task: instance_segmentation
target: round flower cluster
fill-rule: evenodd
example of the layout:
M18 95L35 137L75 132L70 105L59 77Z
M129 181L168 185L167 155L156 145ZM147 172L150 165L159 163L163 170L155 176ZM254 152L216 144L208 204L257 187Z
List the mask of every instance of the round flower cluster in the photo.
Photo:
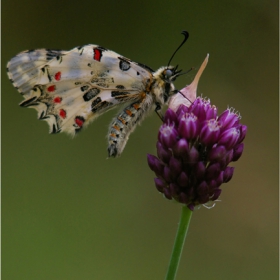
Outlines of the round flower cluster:
M234 167L229 167L228 164L239 159L243 151L244 146L243 141L247 131L247 127L240 124L240 116L230 109L226 110L218 117L216 107L211 105L209 100L198 98L188 107L181 105L176 112L170 109L167 110L164 118L164 122L159 131L157 146L157 155L158 157L148 154L148 163L151 170L155 172L157 178L154 179L156 187L167 199L173 199L188 206L192 211L196 205L208 203L210 201L215 201L221 194L220 184L230 181L233 175Z

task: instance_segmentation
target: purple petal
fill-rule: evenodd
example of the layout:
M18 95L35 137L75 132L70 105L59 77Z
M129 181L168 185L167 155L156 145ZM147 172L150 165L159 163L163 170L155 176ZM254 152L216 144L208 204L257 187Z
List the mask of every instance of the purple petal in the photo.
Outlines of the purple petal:
M233 161L237 161L241 156L243 152L244 147L244 143L242 143L238 144L238 145L234 147L233 152L232 162Z
M197 98L191 106L190 105L189 111L193 113L199 120L199 122L202 122L206 120L206 111L207 103L204 102L206 101L201 98Z
M220 195L222 191L221 189L215 189L214 192L214 194L211 198L212 201L214 201L219 198Z
M164 116L164 122L167 124L173 124L174 122L175 126L178 122L177 116L175 112L172 109L168 108Z
M232 160L234 151L233 150L232 148L231 150L227 152L225 160L225 166L227 166Z
M183 170L178 177L177 179L177 183L178 183L180 187L187 187L188 185L188 177L187 175Z
M186 139L183 138L176 142L176 143L173 147L173 149L172 149L175 156L178 157L183 158L181 159L186 159L188 155L189 148L188 143Z
M193 171L193 172L195 176L197 181L201 181L204 177L206 169L204 162L201 161L199 162L194 166Z
M224 159L227 153L227 151L225 147L223 146L216 146L216 147L211 149L209 153L209 156L208 157L210 161L220 161Z
M164 148L162 144L158 141L157 144L157 154L158 156L163 162L168 163L170 159L172 153L171 152L169 149Z
M221 170L220 169L220 164L218 163L214 163L207 167L206 172L206 176L207 180L215 179L219 175Z
M209 191L209 192L213 192L218 186L217 185L217 181L216 180L212 180L208 183Z
M177 141L178 135L178 134L174 126L174 124L166 125L168 124L163 124L160 128L158 136L158 140L162 143L165 148L172 148Z
M234 171L234 167L227 167L224 172L223 175L223 182L226 183L230 181L233 175Z
M181 192L178 198L180 203L187 204L189 201L188 196L183 192Z
M240 135L238 141L238 143L241 143L244 139L247 133L247 126L243 125L240 125L239 129L240 131Z
M206 120L212 119L216 119L217 115L217 108L215 106L211 106L206 112Z
M177 112L176 110L177 119L180 120L185 114L189 112L189 108L186 106L182 104L182 105L179 106Z
M164 188L163 193L166 198L170 200L172 199L171 193L169 189L170 188Z
M147 155L148 164L150 168L150 169L156 173L158 175L160 175L162 173L163 169L163 165L159 160L158 158L152 155L148 154Z
M162 174L162 176L165 180L167 182L171 182L172 180L172 176L170 168L168 166L164 166Z
M176 184L172 183L169 185L170 193L172 196L173 197L177 197L180 189Z
M220 145L224 145L228 150L234 147L234 146L237 142L239 138L240 134L240 130L234 127L229 129L228 129L221 134L219 138L218 144Z
M176 157L171 157L169 163L169 165L172 175L173 178L177 177L181 172L182 170L182 165L181 161L175 158Z
M165 182L159 178L155 178L154 180L156 187L158 191L163 192L163 190L166 186Z
M209 200L209 194L204 194L206 195L199 196L198 199L199 203L202 204L207 203Z
M197 194L201 196L206 194L210 191L209 190L207 183L204 181L200 183L197 188Z
M193 114L192 113L190 114L188 113L180 119L178 127L178 131L181 137L186 139L188 140L196 138L198 134L198 124L197 117Z
M192 211L194 211L194 209L195 205L192 203L191 203L186 206Z
M194 192L194 187L190 187L188 188L184 191L187 195L189 198L193 198L194 196L195 190Z
M218 117L218 122L219 120L222 125L222 131L223 131L231 127L239 121L239 119L238 115L232 112L231 110L227 109Z
M216 187L218 187L223 183L224 179L224 174L223 176L224 172L225 171L221 171L218 176L214 179L216 183Z
M199 153L195 147L193 146L192 146L189 152L188 157L188 164L191 165L192 165L198 162L199 158Z
M220 133L220 123L215 120L216 119L213 119L205 121L201 129L200 136L201 142L205 144L206 146L210 146L214 145L217 141L219 137Z

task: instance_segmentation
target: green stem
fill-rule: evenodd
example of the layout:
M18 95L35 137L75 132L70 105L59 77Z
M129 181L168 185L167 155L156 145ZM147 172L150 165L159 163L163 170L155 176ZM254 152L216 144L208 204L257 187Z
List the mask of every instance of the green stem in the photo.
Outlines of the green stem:
M167 273L165 280L173 280L175 279L180 260L182 251L184 245L185 239L188 229L190 223L191 215L192 217L192 212L187 206L183 206L182 209L181 216L177 233L170 261Z

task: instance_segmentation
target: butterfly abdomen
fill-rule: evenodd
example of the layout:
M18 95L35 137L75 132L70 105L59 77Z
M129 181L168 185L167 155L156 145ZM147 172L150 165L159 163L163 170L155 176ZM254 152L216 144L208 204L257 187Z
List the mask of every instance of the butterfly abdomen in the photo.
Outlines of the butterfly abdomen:
M137 101L132 103L124 108L113 120L109 128L108 141L108 157L114 157L119 156L122 152L129 138L129 136L151 110L153 107L153 97L149 94L145 94L145 97Z

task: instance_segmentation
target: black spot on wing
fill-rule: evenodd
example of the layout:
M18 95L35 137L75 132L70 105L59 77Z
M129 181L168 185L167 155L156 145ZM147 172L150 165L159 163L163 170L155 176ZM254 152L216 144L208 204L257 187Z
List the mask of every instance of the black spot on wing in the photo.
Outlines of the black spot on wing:
M37 98L37 96L35 96L31 98L26 100L25 100L19 104L21 107L26 107L34 105L36 105L39 103L34 103L34 102Z
M79 51L80 50L85 46L87 45L84 45L76 47Z
M81 89L80 87L81 91L85 92L84 91L88 90L89 86L87 85L86 86L82 86Z
M86 92L83 96L84 101L88 101L90 100L100 93L100 89L96 88L91 88L90 90Z
M100 80L97 78L95 78L91 80L91 83L96 83Z
M100 82L102 83L97 83L97 85L104 88L108 88L110 86L108 84L104 83Z
M155 72L155 71L148 66L138 62L135 62L137 65L152 73Z
M54 123L52 129L51 134L56 134L62 131L61 130L61 129L56 127L56 126Z
M39 120L49 119L48 118L50 117L46 115L45 116L45 111L42 111L40 115Z
M100 97L98 97L93 101L91 107L92 105L92 111L96 105L102 101Z
M46 58L48 61L54 59L52 58L56 58L60 56L61 54L61 50L54 50L46 49L47 53L46 54Z
M116 91L112 91L111 94L112 97L121 96L130 94L128 93L130 92Z
M118 57L120 61L119 64L119 68L123 71L127 71L131 68L130 63L128 59L122 57Z
M103 51L107 51L108 49L101 46L98 46L99 49Z
M104 101L102 102L100 102L97 104L92 108L92 112L94 113L101 110L106 108L112 105L112 103L110 102ZM99 100L101 101L101 99Z

